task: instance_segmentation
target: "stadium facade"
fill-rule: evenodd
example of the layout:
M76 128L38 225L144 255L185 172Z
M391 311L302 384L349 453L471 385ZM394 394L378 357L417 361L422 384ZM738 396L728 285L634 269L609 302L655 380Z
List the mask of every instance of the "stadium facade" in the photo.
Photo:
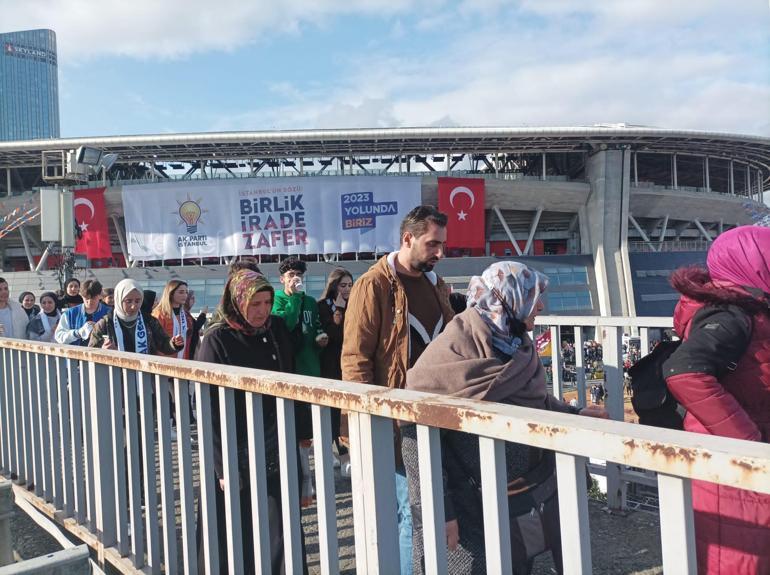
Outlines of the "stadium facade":
M36 188L47 186L41 170L43 152L69 151L88 145L118 155L110 169L92 176L86 186L106 186L105 201L110 217L113 257L110 261L88 262L89 272L109 284L130 274L155 287L177 274L191 279L208 304L215 303L224 279L223 259L142 262L128 267L122 197L133 185L166 182L170 190L194 180L216 181L235 178L322 178L326 176L420 177L422 202L437 204L439 176L482 178L485 182L486 246L478 250L451 250L440 271L459 288L491 258L509 257L526 260L552 277L548 303L552 314L659 315L670 313L677 296L667 287L667 276L678 266L703 261L710 242L723 231L752 221L750 212L763 209L762 195L770 183L770 139L756 136L661 129L620 125L585 127L523 128L434 128L212 133L66 139L0 143L0 195L4 213L34 204ZM55 275L37 264L46 247L39 240L39 225L33 216L0 239L3 274L16 270L14 290L50 288ZM341 260L356 273L362 273L376 254L370 253L307 254L311 262L309 288L318 290L331 267ZM275 278L276 256L263 257L264 268Z
M58 138L60 133L58 83L58 72L56 38L54 31L46 29L0 33L0 141L18 141L53 138Z

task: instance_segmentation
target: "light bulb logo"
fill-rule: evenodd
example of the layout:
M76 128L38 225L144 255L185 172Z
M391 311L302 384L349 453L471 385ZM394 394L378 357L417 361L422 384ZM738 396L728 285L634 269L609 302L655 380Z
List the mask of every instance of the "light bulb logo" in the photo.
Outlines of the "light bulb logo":
M194 235L197 231L197 225L202 213L202 211L198 203L190 199L182 203L179 208L179 214L181 218L185 223L187 227L187 232Z

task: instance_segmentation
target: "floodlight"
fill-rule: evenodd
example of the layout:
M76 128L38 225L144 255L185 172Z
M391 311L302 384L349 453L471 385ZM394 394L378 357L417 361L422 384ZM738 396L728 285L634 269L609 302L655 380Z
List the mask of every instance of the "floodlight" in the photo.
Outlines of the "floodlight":
M103 154L100 161L101 167L105 172L109 171L115 163L118 158L118 154L112 153L106 153L108 154Z
M76 157L77 163L92 166L98 165L102 157L102 149L90 147L82 146L77 150Z

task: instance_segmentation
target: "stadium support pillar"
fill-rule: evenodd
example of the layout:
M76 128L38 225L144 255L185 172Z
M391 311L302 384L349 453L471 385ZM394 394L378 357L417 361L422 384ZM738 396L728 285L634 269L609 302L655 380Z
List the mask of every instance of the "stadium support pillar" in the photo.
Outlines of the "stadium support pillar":
M704 186L707 191L710 191L710 185L709 162L709 157L705 155L704 162Z
M666 235L669 219L669 214L666 214L661 227L661 230L659 238L659 244L661 244L661 248L664 241L665 241Z
M34 259L32 255L29 238L25 226L21 226L19 229L22 240L29 265L29 270L34 272L35 266Z
M517 243L515 238L503 216L497 205L493 206L494 211L501 223L512 245L518 256L522 256L523 254Z
M531 253L533 242L537 229L541 216L543 212L543 207L539 207L536 212L531 223L530 229L527 241L525 246L524 253L526 255L532 255Z
M673 189L678 189L678 174L677 159L677 155L673 153L672 158L672 173L673 185Z
M116 214L112 214L111 217L113 224L115 228L122 254L126 263L126 267L130 267L130 260L129 255L126 248L125 233Z
M702 224L699 220L699 219L696 218L692 221L707 241L709 242L713 241L713 239L709 233L708 233Z
M585 208L586 218L591 251L594 260L600 312L602 316L634 314L633 293L630 283L631 276L627 248L630 190L630 152L624 149L619 150L600 150L589 157L586 166L587 174L591 188L591 193Z
M652 252L656 252L657 250L653 243L651 242L649 237L646 233L641 227L633 216L633 215L629 213L628 217L632 224L640 235L645 243L649 246Z
M730 195L735 195L734 167L734 163L732 158L729 163L729 191Z
M11 198L12 194L12 189L11 168L9 167L7 168L6 169L6 181L7 185L6 190L6 196Z
M638 187L639 183L638 176L638 152L633 152L634 170L634 187Z
M546 154L544 151L542 154L542 163L541 176L541 180L544 181L546 180Z

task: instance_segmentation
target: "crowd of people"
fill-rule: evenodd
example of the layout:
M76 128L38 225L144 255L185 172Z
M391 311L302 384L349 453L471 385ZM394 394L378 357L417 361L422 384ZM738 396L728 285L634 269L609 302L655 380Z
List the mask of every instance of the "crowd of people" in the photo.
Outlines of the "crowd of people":
M10 299L8 283L0 277L0 336L149 354L408 389L601 418L609 417L600 404L581 408L558 400L548 392L545 370L530 335L537 315L542 312L549 278L520 262L497 261L471 280L466 297L453 293L433 269L444 255L447 217L431 206L417 206L401 223L399 249L380 259L356 281L346 268L334 269L319 300L310 297L304 289L305 262L288 256L279 266L281 289L275 290L254 261L246 259L232 264L219 307L209 319L205 309L193 318L194 295L183 280L170 280L160 297L127 278L108 291L95 280L67 282L64 293L20 294L18 303ZM664 367L670 388L688 411L685 427L692 431L767 442L770 434L770 269L768 228L739 228L718 237L709 253L707 270L686 270L674 276L674 286L683 293L674 320L684 342ZM210 394L214 441L214 469L209 471L219 486L216 497L220 572L227 571L227 537L242 538L246 573L257 571L252 545L254 528L269 529L271 572L285 572L276 403L273 397L263 397L268 526L252 526L246 393L234 391L238 478L225 483L218 393ZM770 497L760 494L693 482L698 561L711 572L749 573L770 560ZM563 570L554 453L513 443L505 444L513 570L528 574L537 555L550 549L557 571ZM479 447L474 437L461 432L441 430L448 569L451 574L486 572ZM411 574L425 571L416 425L404 423L394 428L396 501L400 573ZM314 497L309 465L312 431L308 406L296 402L297 452L300 461L301 505L309 505ZM226 532L224 507L227 485L239 485L243 527L238 534ZM344 413L331 414L337 461L349 470ZM585 366L601 367L602 345L590 340L583 348ZM574 345L562 350L574 359ZM204 535L199 520L198 541Z

